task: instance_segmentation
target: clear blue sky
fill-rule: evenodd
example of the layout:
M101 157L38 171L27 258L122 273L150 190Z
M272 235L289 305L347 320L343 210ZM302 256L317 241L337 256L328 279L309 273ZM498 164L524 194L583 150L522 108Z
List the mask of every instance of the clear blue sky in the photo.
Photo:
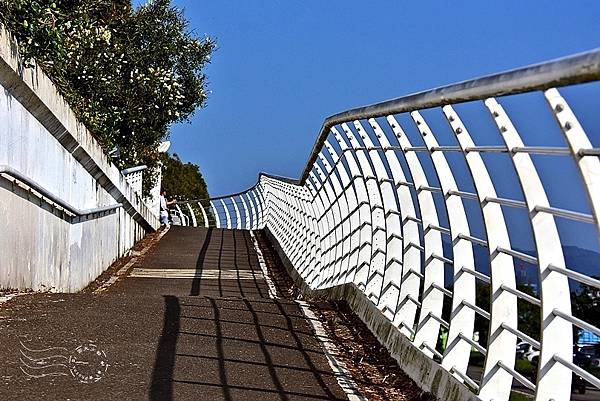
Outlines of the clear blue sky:
M207 71L212 92L205 109L199 110L191 124L172 127L172 148L182 159L199 164L212 196L235 192L253 185L260 171L294 177L299 177L324 118L340 111L453 82L574 53L600 46L600 1L437 1L277 0L244 1L218 0L207 1L175 0L174 4L183 8L192 28L200 35L207 34L217 40L218 48Z
M184 160L198 164L207 182L211 197L236 192L254 185L260 171L297 178L303 169L323 121L327 116L355 107L378 102L434 87L600 47L600 0L576 1L460 1L254 0L214 0L210 1L174 0L175 6L182 7L197 35L208 35L216 39L218 47L207 70L212 93L205 109L199 110L191 124L173 126L171 150ZM553 163L549 179L559 184L548 189L552 205L588 212L584 194L572 192L574 170L567 171ZM529 117L529 109L518 106L511 116L531 131L544 136L539 144L562 146L560 136L555 132L556 143L548 143L547 131L555 129L546 107L541 104L548 119L541 125ZM597 114L600 85L595 85L592 96L585 94L579 116L592 122L588 133L596 146L600 146L600 125ZM594 231L576 224L564 228L565 242L589 248L597 248ZM517 184L509 169L493 166L500 182L510 175L505 196L521 198ZM529 231L526 217L509 210L508 220L518 222L513 232ZM533 249L530 239L516 244L523 249Z

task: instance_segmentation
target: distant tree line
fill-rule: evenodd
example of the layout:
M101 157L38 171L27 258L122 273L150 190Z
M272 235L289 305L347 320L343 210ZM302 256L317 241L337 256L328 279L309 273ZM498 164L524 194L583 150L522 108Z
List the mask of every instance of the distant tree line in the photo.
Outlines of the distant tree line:
M163 165L162 187L167 191L167 197L181 200L204 199L209 198L207 186L197 165L190 163L183 163L177 154L170 155L162 153L161 157Z
M31 66L33 59L54 82L78 117L99 141L107 152L118 148L116 163L121 168L144 164L153 172L160 158L156 147L169 135L170 124L188 121L197 109L204 106L207 99L206 79L203 71L215 47L214 41L208 37L198 38L189 31L187 21L180 10L172 6L170 0L153 0L134 10L129 0L0 0L0 21L18 40L23 67ZM145 174L145 194L154 180L153 174Z

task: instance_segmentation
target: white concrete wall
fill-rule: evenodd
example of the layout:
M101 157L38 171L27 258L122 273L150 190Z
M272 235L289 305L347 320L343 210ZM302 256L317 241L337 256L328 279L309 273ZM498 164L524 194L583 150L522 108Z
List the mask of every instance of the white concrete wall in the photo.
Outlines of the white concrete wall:
M0 165L7 165L26 175L63 200L79 209L88 209L120 203L124 206L114 211L92 215L78 221L72 221L63 213L11 183L6 176L0 177L0 288L11 288L60 291L78 291L92 281L146 233L158 227L158 221L104 153L98 143L74 115L49 79L37 68L21 70L15 45L5 30L0 26L0 161Z

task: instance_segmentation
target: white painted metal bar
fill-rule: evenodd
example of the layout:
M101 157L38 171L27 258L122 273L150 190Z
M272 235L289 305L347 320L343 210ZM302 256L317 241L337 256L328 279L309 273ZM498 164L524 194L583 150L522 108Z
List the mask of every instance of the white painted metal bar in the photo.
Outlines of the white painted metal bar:
M359 208L358 212L360 221L359 239L358 246L355 245L358 256L357 264L353 279L355 284L362 290L365 291L371 256L371 247L372 233L371 229L372 221L368 192L365 181L362 177L359 165L353 153L345 152L346 162L350 171L350 175L352 178ZM331 130L342 151L350 148L337 129L334 126ZM342 127L344 131L349 130L348 126Z
M227 205L225 203L223 199L219 199L221 205L224 211L225 215L226 223L226 227L224 228L231 229L232 227L232 223L229 209Z
M198 202L196 202L201 211L205 228L207 228L209 227L209 223L207 214L203 206L199 200Z
M251 228L251 223L248 205L246 198L247 197L247 193L242 193L239 197L241 201L243 209L244 217L244 229L246 230L250 230Z
M588 382L600 390L600 380L595 376L589 372L576 365L569 361L562 358L558 355L554 355L553 358L556 361L560 363L583 378Z
M506 324L502 324L502 328L513 333L514 334L519 338L533 346L534 348L539 350L540 346L540 342L534 339L528 335L518 330L511 327Z
M507 372L523 385L529 389L535 391L536 387L536 386L521 374L509 366L508 366L501 361L498 361L497 366L498 366Z
M463 234L459 234L458 237L458 238L469 241L475 244L485 247L489 246L488 245L486 241L472 236Z
M237 197L233 196L229 199L231 200L235 215L236 222L235 224L235 228L239 230L242 228L241 225L241 217L239 208L237 204L236 198Z
M554 207L538 206L540 205L534 207L534 212L548 213L558 217L561 217L572 220L591 224L595 224L595 220L593 216L588 214L566 210Z
M313 226L315 230L315 242L316 246L315 257L316 257L314 270L307 277L307 281L316 287L321 280L320 276L322 269L322 233L321 224L318 218L321 214L321 203L313 201L317 198L317 190L310 180L308 178L305 183L305 187L312 196L311 209L313 220Z
M461 272L465 272L472 275L478 279L486 283L491 283L491 281L490 277L484 274L471 269L468 269L463 267L459 270L461 270Z
M548 267L549 270L563 274L568 277L581 283L589 285L600 289L600 280L598 280L572 270L560 268L555 266L551 264Z
M395 248L390 248L390 252L394 255L401 255L402 264L402 278L399 283L400 287L398 298L398 306L393 321L403 334L412 339L415 333L412 329L417 315L417 306L410 302L405 302L408 297L419 298L419 288L424 277L421 271L421 254L417 248L407 247L403 244L410 243L420 245L421 241L419 230L420 219L416 218L416 208L410 190L412 183L408 183L401 164L395 151L391 149L391 144L388 138L378 126L376 119L370 119L370 123L374 125L377 139L382 147L387 149L384 154L395 184L398 200L402 232L398 233L396 228L390 228L395 231L390 235L401 236L401 244L395 243ZM388 118L387 122L393 131L399 127L393 119ZM402 252L396 250L397 245L402 247ZM410 321L410 325L402 324ZM390 280L394 280L394 275Z
M510 366L514 366L515 360L516 336L512 333L501 328L503 323L516 328L518 318L517 299L514 295L500 289L502 285L512 288L516 288L516 281L512 259L509 255L495 252L496 248L500 246L510 249L510 241L504 216L500 204L492 202L485 202L486 198L497 198L496 191L487 169L480 154L476 152L467 152L466 148L473 147L474 143L467 129L451 106L444 106L443 112L463 152L480 203L487 240L487 246L490 257L490 294L498 294L491 298L489 335L488 342L488 352L484 367L484 372L480 388L479 397L485 400L507 400L510 395L513 377L506 372L497 368L497 363L501 361ZM463 268L462 271L467 272L484 281L488 278L468 268Z
M341 221L341 213L332 184L331 179L326 179L326 175L319 164L315 162L315 171L321 182L324 189L322 193L322 199L326 208L329 217L328 222L327 238L329 246L324 254L325 264L325 271L326 279L322 284L329 284L335 274L335 265L338 259L338 239L342 237L339 234L339 224ZM320 154L321 158L326 160L322 154Z
M259 191L260 186L258 184L252 192L252 196L257 207L256 224L256 229L260 229L264 227L264 209L267 205L263 203L264 199L262 199L260 189Z
M541 301L538 299L530 295L523 292L507 286L503 285L502 284L501 289L509 292L515 295L519 298L524 300L532 304L537 306L541 306Z
M339 180L327 158L321 153L318 157L325 169L328 180L331 184L329 189L330 195L334 200L338 210L337 220L334 219L336 226L335 231L335 236L334 259L332 263L333 269L330 280L332 282L337 281L341 274L342 268L342 261L344 258L344 247L345 241L339 240L346 237L344 228L348 228L348 221L344 217L349 215L348 205L346 201L340 201L343 194L342 186Z
M257 197L256 196L254 188L253 190L249 191L249 195L248 198L250 199L251 203L252 212L251 216L252 222L251 230L256 230L260 228L259 221L260 212L260 208Z
M405 254L403 248L403 238L420 243L418 228L414 222L409 222L403 226L401 218L403 209L406 213L416 214L409 189L405 187L397 188L396 182L406 180L396 154L392 151L384 151L385 160L392 176L389 177L382 160L377 154L378 160L376 167L378 177L382 178L381 185L386 218L387 249L386 254L386 270L384 276L381 304L389 311L389 319L396 323L400 321L415 321L416 309L414 305L407 306L401 311L397 310L401 297L409 295L418 298L420 280L415 276L408 277L403 283L402 277L407 273L407 269L420 268L420 255L413 251L409 251L410 257ZM391 146L389 140L375 119L370 119L369 122L374 132L376 139L381 147ZM408 265L403 265L403 259ZM405 335L409 336L411 334L406 332ZM406 291L402 292L404 285ZM410 312L405 309L411 308ZM395 201L398 196L398 203Z
M216 228L221 228L221 218L219 214L213 201L211 199L210 202L210 207L214 215Z
M578 327L593 333L597 336L600 336L600 328L594 326L586 322L560 310L557 308L552 311L552 315L559 317L568 322L569 322Z
M518 154L511 153L510 157L520 182L528 209L537 253L540 282L540 294L542 302L541 319L544 336L540 351L536 400L547 400L551 398L567 399L570 395L571 381L571 371L563 365L554 363L552 355L558 355L566 361L572 361L572 352L573 337L571 323L563 319L555 319L552 310L559 308L570 315L571 311L570 291L567 277L557 272L547 269L550 264L560 268L566 268L560 239L553 215L546 213L535 213L535 206L550 207L544 188L529 154L522 153ZM495 99L489 98L484 103L491 113L507 148L523 147L523 141L502 107Z
M357 258L353 258L353 255L358 255L356 252L352 253L352 245L359 242L359 232L352 229L359 226L359 216L357 212L358 204L353 186L350 177L337 152L331 144L326 139L324 146L332 159L342 187L341 191L344 197L346 206L343 214L349 217L343 221L342 233L345 239L342 243L342 256L340 277L336 281L336 283L343 283L347 282L350 272L356 266Z
M320 248L322 249L320 269L318 273L319 280L316 285L320 287L328 278L326 272L328 265L328 253L326 250L330 247L331 243L329 232L329 228L334 224L329 219L329 213L324 212L327 207L324 201L324 193L318 190L321 188L320 182L312 171L307 181L311 183L312 187L315 188L315 194L318 195L314 198L317 209L317 215L321 218L319 221L320 243Z
M438 291L428 290L433 284L444 287L444 265L442 261L432 257L433 254L443 254L442 238L440 231L430 230L424 234L424 274L423 293L428 295L423 297L419 318L419 328L416 332L414 340L416 346L420 346L424 341L430 344L437 344L439 333L439 322L433 319L426 318L430 313L441 318L443 302L443 294ZM418 205L423 226L433 225L439 226L438 215L432 193L427 191L417 191ZM416 153L411 150L403 153L412 177L412 181L416 188L429 186L426 175ZM411 147L410 141L394 117L390 116L388 121L401 147L406 148ZM429 352L424 352L431 357L434 356ZM424 325L420 324L427 319Z
M451 319L447 342L451 343L455 341L460 333L469 338L473 338L475 313L470 309L460 307L463 301L475 304L475 277L471 275L460 274L461 268L476 269L471 241L459 241L460 235L470 236L470 231L464 206L461 198L456 196L449 196L449 191L459 191L453 174L444 154L440 152L429 152L444 198L452 242L453 260L448 261L453 264L454 275ZM442 366L449 370L452 368L466 374L469 362L471 348L469 344L462 341L446 352L442 361ZM428 149L439 146L434 134L421 114L415 110L411 116ZM440 227L429 223L428 228ZM446 258L437 258L442 261Z
M186 226L188 225L187 221L187 217L182 211L179 205L176 202L175 207L179 215L181 220L181 224L184 226Z
M477 391L479 391L480 387L479 386L475 381L465 374L461 373L458 369L454 369L454 367L453 366L450 370L451 373L456 375L460 377L463 381L469 385L469 386Z
M377 180L377 176L387 179L385 169L376 151L368 152L364 150L359 150L356 153L363 176L364 176L371 209L371 217L372 221L371 256L368 271L365 293L376 305L380 305L380 300L386 265L386 259L387 239L386 234L387 228L387 223L385 215L386 210L383 203L381 188ZM355 121L354 126L358 135L354 135L350 130L348 126L343 126L345 133L349 140L352 147L360 147L359 137L366 146L373 145L369 137L359 121ZM392 192L386 192L387 195L394 196ZM372 167L370 161L374 163L375 171ZM378 174L379 172L386 175L382 176ZM393 202L395 205L395 198Z
M186 203L187 209L189 210L192 222L192 226L195 227L197 227L197 222L195 214L190 204L191 203Z

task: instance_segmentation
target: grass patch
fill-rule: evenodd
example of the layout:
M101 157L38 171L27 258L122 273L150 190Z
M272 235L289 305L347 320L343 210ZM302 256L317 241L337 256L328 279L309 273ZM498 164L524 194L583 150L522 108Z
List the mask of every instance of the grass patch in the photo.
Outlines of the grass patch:
M535 368L533 364L527 360L525 359L517 359L515 365L515 370L520 373L524 376L528 378L532 377L535 370Z
M515 392L511 392L509 399L509 401L531 401L534 399L533 398L521 393Z
M472 366L484 367L483 366L485 359L484 355L483 355L477 351L471 351L469 364Z

